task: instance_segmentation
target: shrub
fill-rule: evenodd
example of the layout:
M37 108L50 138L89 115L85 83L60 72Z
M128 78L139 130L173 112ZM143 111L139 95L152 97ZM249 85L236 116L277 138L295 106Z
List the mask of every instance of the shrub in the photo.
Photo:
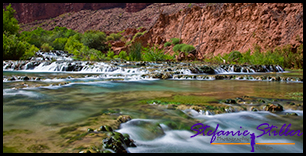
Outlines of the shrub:
M182 52L189 52L195 49L195 47L191 45L184 45L181 49Z
M164 45L164 47L167 47L171 45L171 43L170 42L166 42Z
M36 52L39 51L39 48L38 48L33 45L31 45L25 52L22 56L21 59L30 59L28 58L34 57Z
M113 52L110 48L107 54L107 56L109 59L113 59L115 54L114 55L114 50Z
M115 41L120 39L122 36L121 34L117 33L118 34L115 33L111 33L110 35L106 37L106 41L110 41L111 40Z
M134 61L140 61L141 59L141 52L142 46L140 42L137 42L133 44L132 45L129 50L129 60Z
M56 38L53 42L52 44L55 50L64 50L66 42L67 42L68 38Z
M52 48L48 43L44 43L40 48L41 51L47 52L51 50L53 50L53 46Z
M126 51L121 51L119 54L119 58L123 59L127 59L127 55Z
M174 52L180 52L182 47L186 45L187 44L178 44L174 46L173 49Z
M98 50L100 51L104 51L106 49L106 45L104 43L106 40L106 36L104 32L96 31L89 31L85 32L82 36L80 41L86 46L90 47L88 48L93 48Z
M164 51L162 49L158 49L158 48L156 45L152 47L147 47L143 48L143 60L146 61L163 61L165 60L164 55Z
M25 52L29 46L29 43L28 43L24 41L20 41L18 37L16 35L12 35L6 36L8 35L3 34L3 60L18 60Z
M180 39L178 38L173 38L169 39L171 40L173 45L175 45L179 43L180 41Z
M237 62L242 58L242 54L238 51L232 51L229 55L229 56L227 60L229 62Z

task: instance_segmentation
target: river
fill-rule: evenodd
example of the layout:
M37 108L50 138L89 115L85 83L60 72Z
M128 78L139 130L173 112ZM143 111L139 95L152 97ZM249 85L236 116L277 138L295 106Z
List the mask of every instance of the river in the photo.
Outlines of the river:
M283 124L291 124L290 130L299 130L303 133L303 106L296 110L286 106L288 101L302 105L304 101L290 98L290 93L303 92L303 82L294 79L290 82L284 81L264 81L242 78L217 80L213 78L201 79L189 77L183 79L171 78L163 79L141 76L148 73L139 71L137 67L134 73L123 72L116 75L101 71L79 72L53 71L52 64L48 64L48 71L41 70L41 66L36 66L37 71L31 69L21 70L8 70L4 68L3 75L3 143L4 150L13 150L10 152L33 152L32 146L36 144L41 145L41 149L37 149L35 152L80 152L80 147L84 144L93 144L100 145L103 138L93 141L89 136L64 146L60 143L68 141L58 133L62 128L84 122L90 118L97 117L101 110L119 110L119 114L131 115L132 120L121 124L117 132L129 134L134 141L137 147L131 147L127 148L130 153L149 152L199 152L203 153L236 152L250 152L251 145L210 145L211 136L204 136L200 135L190 138L194 133L190 128L192 124L198 122L215 128L218 123L220 129L233 131L246 130L257 135L262 133L255 128L262 123L278 126L277 132ZM157 99L179 101L188 101L195 104L201 104L220 105L220 100L232 98L250 96L254 98L278 99L285 109L280 113L261 110L257 111L249 111L247 106L246 111L237 110L232 112L212 113L198 112L192 109L169 109L142 102ZM295 145L255 145L255 152L286 152L290 153L303 152L303 136L269 136L268 134L256 139L256 143L295 143ZM297 75L302 78L302 73L286 72L271 72L261 73L248 71L244 73L237 73L241 75L256 76L260 75L271 76ZM222 136L214 142L239 142L250 143L250 136ZM153 133L145 125L162 129L162 134ZM88 126L95 128L101 127L101 122ZM295 113L296 116L283 115L287 112ZM28 76L31 80L21 80L20 77ZM184 75L200 75L188 73L184 70ZM15 81L10 81L10 77L16 77ZM224 73L228 76L237 74ZM39 76L40 80L31 79ZM241 139L234 141L229 139Z

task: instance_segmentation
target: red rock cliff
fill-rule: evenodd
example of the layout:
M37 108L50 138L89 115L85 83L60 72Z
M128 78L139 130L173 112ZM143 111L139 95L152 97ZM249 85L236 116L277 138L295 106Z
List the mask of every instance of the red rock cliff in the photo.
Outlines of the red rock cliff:
M175 37L177 38L181 37L183 43L191 44L196 47L200 44L197 58L201 58L208 54L213 55L228 53L233 50L237 50L244 52L249 49L253 50L254 45L258 45L262 47L262 50L272 49L278 46L282 46L288 44L292 45L293 50L303 43L303 4L299 3L253 3L249 4L235 3L231 3L227 4L207 5L204 7L195 6L169 15L165 14L161 14L158 20L151 30L141 38L151 44L157 44L162 45L171 38ZM168 52L172 52L170 48Z
M107 9L117 7L126 8L124 9L128 12L135 12L140 10L144 8L151 3L11 3L13 8L15 9L17 13L16 17L19 22L22 23L26 23L31 22L37 20L46 19L55 17L64 13L73 11L76 12L82 10L90 10ZM3 8L10 4L8 3L3 3Z

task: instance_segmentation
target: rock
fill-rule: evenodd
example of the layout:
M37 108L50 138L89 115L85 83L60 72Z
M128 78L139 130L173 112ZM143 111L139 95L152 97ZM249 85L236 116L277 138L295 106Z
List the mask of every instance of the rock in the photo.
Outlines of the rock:
M164 79L172 78L172 74L169 72L165 72L162 76L161 78Z
M258 109L252 106L250 109L250 111L258 111Z
M113 132L111 137L102 140L103 146L104 148L108 148L111 149L117 153L127 153L126 149L124 148L129 147L136 147L133 140L129 138L129 135L127 134L122 134L118 132Z
M208 66L201 66L203 67L198 67L204 72L202 73L215 74L214 68L213 70L212 67Z
M270 103L266 105L265 110L267 111L274 112L279 111L283 111L283 106L279 104L274 104Z
M106 125L102 126L98 129L101 131L105 131L112 132L114 130L109 126Z
M117 122L122 123L124 123L132 119L131 118L129 115L122 115L117 118Z
M233 99L226 99L225 102L227 104L237 104L235 100Z
M285 113L286 116L298 116L298 114L294 112L290 113Z
M88 128L87 131L88 132L93 132L93 129L92 128Z

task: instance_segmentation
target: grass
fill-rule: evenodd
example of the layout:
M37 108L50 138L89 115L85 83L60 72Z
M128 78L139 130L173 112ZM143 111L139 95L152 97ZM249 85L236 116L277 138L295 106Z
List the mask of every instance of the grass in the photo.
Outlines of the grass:
M268 64L279 65L283 67L283 68L298 69L303 69L303 44L302 44L297 48L296 52L293 52L292 49L291 45L286 45L282 47L277 47L272 51L273 50L268 50L264 52L261 51L261 47L257 45L254 45L254 51L251 55L251 50L245 51L247 52L242 53L236 50L231 52L231 53L223 55L214 56L204 59L205 62L207 62L219 64L227 63L228 64L242 64L263 65L270 65Z
M288 93L284 96L290 97L292 99L300 101L303 101L303 92L291 92L293 93Z

